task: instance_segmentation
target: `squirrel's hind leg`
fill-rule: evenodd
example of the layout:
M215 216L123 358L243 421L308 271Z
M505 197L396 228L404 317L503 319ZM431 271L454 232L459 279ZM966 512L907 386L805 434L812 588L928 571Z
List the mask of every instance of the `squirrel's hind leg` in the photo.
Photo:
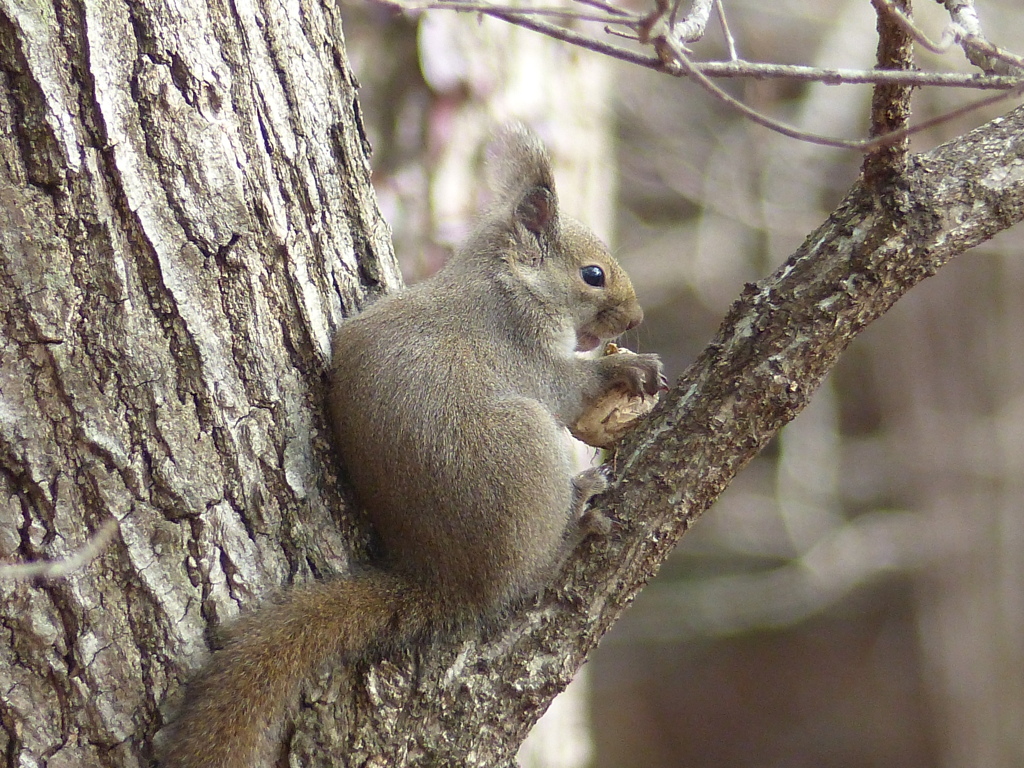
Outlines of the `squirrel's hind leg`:
M575 475L572 480L573 490L571 507L569 511L569 521L564 549L566 556L583 540L591 535L606 536L612 531L612 520L605 515L588 508L591 499L605 491L608 487L607 469L603 467L591 467Z

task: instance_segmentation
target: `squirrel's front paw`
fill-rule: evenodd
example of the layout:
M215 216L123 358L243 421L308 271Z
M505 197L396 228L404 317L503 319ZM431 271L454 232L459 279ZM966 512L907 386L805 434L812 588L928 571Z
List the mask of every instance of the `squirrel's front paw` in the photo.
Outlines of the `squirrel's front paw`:
M667 388L667 381L662 372L662 363L656 354L637 354L609 344L605 356L594 362L603 367L604 389L589 402L583 413L570 427L571 433L578 439L591 446L606 448L615 444L635 423L638 419L650 412L658 401L657 395Z
M667 390L667 380L663 373L663 367L660 358L655 354L637 354L630 364L627 385L634 396L656 396L660 391Z
M624 388L629 396L634 397L654 396L667 388L667 380L662 372L663 366L658 355L649 353L639 354L609 345L613 350L600 359L600 363L606 368L609 384L609 389Z

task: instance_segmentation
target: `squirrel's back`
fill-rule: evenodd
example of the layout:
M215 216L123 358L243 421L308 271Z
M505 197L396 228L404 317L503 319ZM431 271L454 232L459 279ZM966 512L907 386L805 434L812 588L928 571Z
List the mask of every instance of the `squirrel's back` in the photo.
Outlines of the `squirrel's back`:
M387 299L339 327L331 396L338 448L351 485L382 543L389 568L425 586L469 618L487 614L536 589L548 579L565 530L572 491L572 470L564 431L552 413L502 371L514 350L496 348L493 332L476 325L473 320L450 315L462 298L467 315L480 310L469 295L450 293L442 280Z

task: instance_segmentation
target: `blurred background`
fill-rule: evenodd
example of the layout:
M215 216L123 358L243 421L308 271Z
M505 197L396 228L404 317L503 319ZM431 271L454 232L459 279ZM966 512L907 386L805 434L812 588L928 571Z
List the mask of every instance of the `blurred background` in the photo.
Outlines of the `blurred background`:
M736 481L682 542L672 559L602 644L566 697L557 701L521 755L522 765L552 768L798 767L835 768L1019 768L1024 762L1024 258L1019 227L964 255L917 288L857 339L810 405ZM562 206L606 237L632 276L648 318L628 347L660 353L675 378L710 338L742 286L773 271L828 214L857 177L861 156L783 138L743 120L688 82L595 55L491 19L439 11L401 14L378 5L349 4L344 11L348 52L357 71L380 204L392 226L407 281L436 271L466 232L484 199L483 147L494 124L515 115L533 125L553 150ZM869 0L840 2L724 0L741 57L758 61L869 69L875 61L875 16ZM855 138L866 134L870 87L736 79L719 83L748 104L811 132ZM978 11L993 43L1024 54L1024 18L1017 0L978 0ZM922 121L979 97L979 93L931 88L915 93L915 120ZM1012 101L914 136L914 150L924 151L1014 106ZM723 36L713 18L706 39L692 46L697 59L725 59ZM958 49L941 56L919 52L922 69L971 71ZM937 3L917 3L920 24L937 39L949 17Z

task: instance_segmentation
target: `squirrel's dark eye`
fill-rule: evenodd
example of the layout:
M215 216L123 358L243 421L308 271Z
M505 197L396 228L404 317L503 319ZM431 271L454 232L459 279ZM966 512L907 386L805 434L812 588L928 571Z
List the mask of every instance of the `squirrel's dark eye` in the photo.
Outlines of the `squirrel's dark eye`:
M593 265L589 265L581 268L580 272L581 276L585 283L593 287L599 288L605 286L605 273L599 266Z

